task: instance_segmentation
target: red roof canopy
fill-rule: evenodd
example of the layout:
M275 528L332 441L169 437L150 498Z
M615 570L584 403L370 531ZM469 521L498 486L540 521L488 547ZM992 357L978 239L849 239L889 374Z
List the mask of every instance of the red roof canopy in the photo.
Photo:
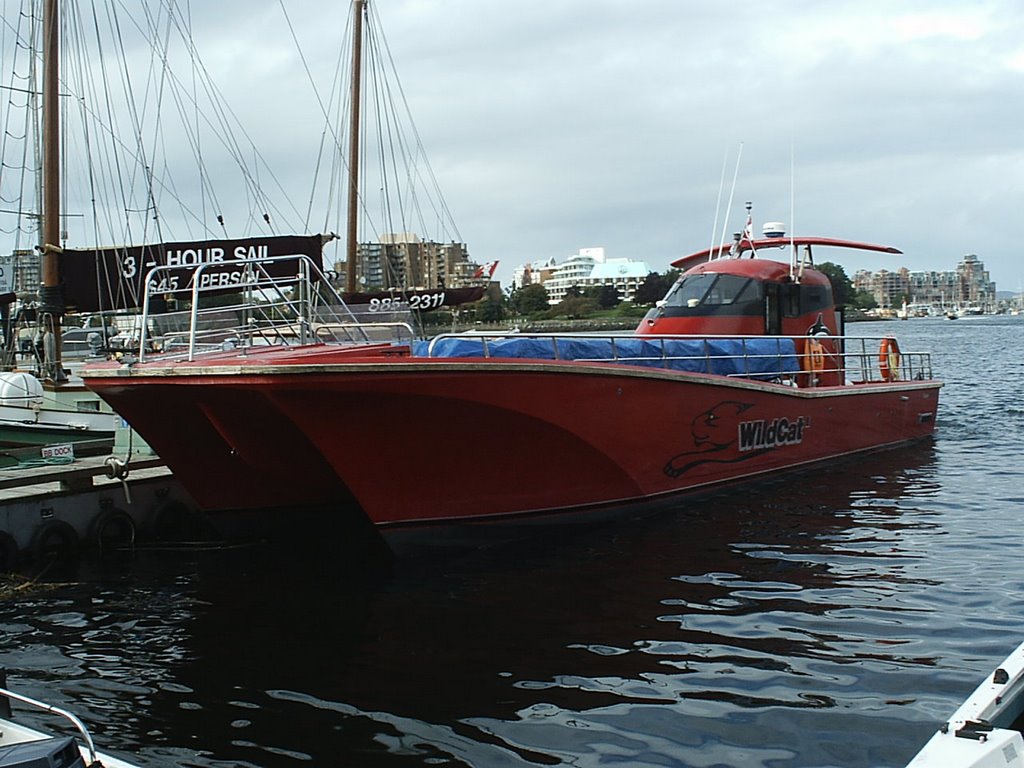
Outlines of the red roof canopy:
M783 237L781 238L765 238L752 241L744 240L739 243L739 252L743 253L747 251L774 248L780 248L793 245L800 246L818 245L832 247L838 247L898 254L903 252L893 247L855 241L821 237ZM713 254L721 253L726 256L734 245L729 244L703 250L681 258L672 262L672 266L678 268L686 270L696 265L710 260Z

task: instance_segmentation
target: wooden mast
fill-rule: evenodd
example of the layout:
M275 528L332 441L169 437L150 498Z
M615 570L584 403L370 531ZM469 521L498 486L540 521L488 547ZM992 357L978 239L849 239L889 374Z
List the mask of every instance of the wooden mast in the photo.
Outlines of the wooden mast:
M59 270L60 234L60 145L59 76L59 33L58 0L45 0L43 11L43 57L44 61L42 126L43 138L43 194L41 224L41 268L40 309L44 342L44 375L54 383L67 381L61 362L61 322L64 310Z
M358 176L359 164L359 133L361 93L362 25L367 0L354 0L352 60L351 107L349 153L349 189L347 234L346 291L353 294L357 289L356 277L358 242L357 226L359 182Z

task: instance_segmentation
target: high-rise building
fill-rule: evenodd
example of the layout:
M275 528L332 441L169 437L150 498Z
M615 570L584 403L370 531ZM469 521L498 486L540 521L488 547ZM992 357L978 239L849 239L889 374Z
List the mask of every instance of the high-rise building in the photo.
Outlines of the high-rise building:
M393 233L380 236L378 242L366 242L358 244L357 267L357 284L360 291L376 291L392 289L420 289L451 288L478 285L489 280L489 275L479 278L480 265L470 260L465 243L423 241L416 233ZM335 272L343 276L347 266L344 261L335 264Z
M987 308L995 305L996 287L978 256L974 254L967 254L958 264L954 271L912 271L902 268L895 271L882 270L875 272L861 270L855 274L853 282L856 289L866 291L872 295L881 308L900 308L905 299L909 304L936 306L941 308L973 306Z
M13 290L19 298L25 301L33 301L38 293L41 280L41 256L36 250L14 250L8 261L9 266L13 271Z

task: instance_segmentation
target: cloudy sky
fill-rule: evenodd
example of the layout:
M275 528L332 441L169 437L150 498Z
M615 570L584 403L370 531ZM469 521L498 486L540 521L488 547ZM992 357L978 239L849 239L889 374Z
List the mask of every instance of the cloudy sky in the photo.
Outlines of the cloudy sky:
M788 0L724 3L707 0L372 0L422 142L459 232L478 263L500 258L499 278L507 284L515 265L536 259L564 258L583 247L604 246L608 255L644 260L660 272L674 259L709 245L717 210L721 222L736 172L735 195L726 231L743 226L743 201L753 201L756 229L766 220L784 220L794 232L872 241L900 247L905 256L818 253L853 272L861 268L952 269L967 252L980 256L1000 290L1017 290L1024 278L1018 223L1024 198L1024 5L1017 0L985 0L969 3L934 0ZM296 0L281 0L205 0L191 6L192 33L206 68L299 211L304 208L321 120L304 67L325 92L345 35L347 2ZM305 62L297 55L288 24L303 47Z

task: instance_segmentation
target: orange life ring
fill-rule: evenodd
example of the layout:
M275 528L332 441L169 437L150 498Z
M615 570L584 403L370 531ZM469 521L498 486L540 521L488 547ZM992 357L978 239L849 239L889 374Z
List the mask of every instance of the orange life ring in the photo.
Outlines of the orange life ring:
M812 373L819 373L824 370L825 360L825 350L822 344L816 338L809 338L806 343L805 352L802 362L802 366L805 371Z
M879 352L879 366L882 379L887 382L895 381L899 379L899 371L901 359L899 347L895 338L887 337L882 339Z

